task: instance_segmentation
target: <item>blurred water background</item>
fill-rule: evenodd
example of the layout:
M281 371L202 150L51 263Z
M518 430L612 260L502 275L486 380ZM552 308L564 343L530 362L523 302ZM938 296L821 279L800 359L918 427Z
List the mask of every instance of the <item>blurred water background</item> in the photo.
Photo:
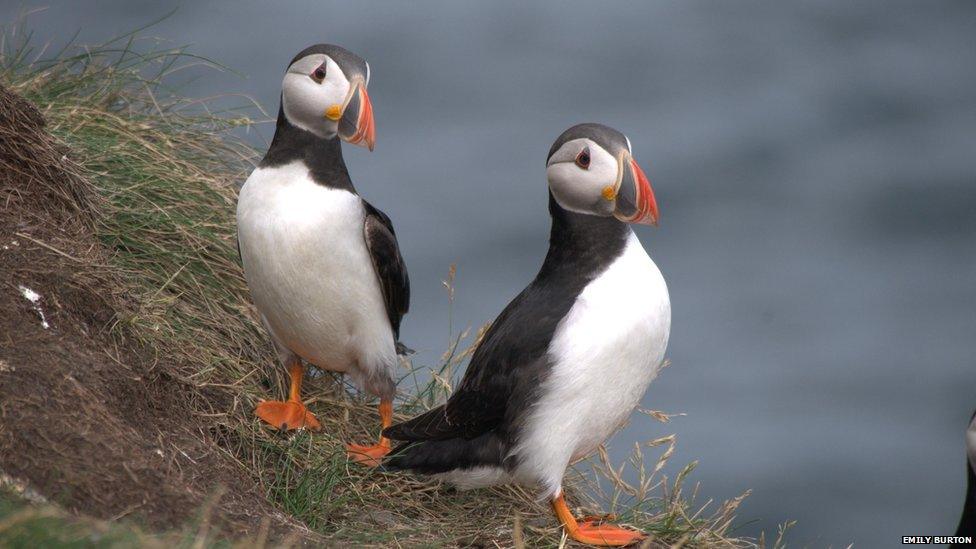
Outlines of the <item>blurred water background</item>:
M393 217L411 273L414 300L402 334L423 361L434 362L448 343L449 309L441 282L452 262L458 269L454 327L478 326L492 319L534 275L548 246L544 158L553 139L565 128L580 121L600 121L626 132L656 191L662 214L661 228L637 231L669 282L674 313L669 367L650 388L643 406L685 415L664 426L641 417L611 441L614 457L623 458L635 440L678 433L679 447L666 472L672 476L688 461L700 462L691 480L703 483L699 498L721 500L752 490L740 514L742 534L755 535L791 518L799 521L789 538L795 545L891 547L904 535L946 535L954 530L965 490L963 433L976 401L976 4L967 2L839 1L796 4L765 2L448 2L153 2L53 1L27 21L38 41L60 46L80 28L79 43L97 43L179 9L147 32L239 71L193 73L183 89L190 96L245 93L276 114L281 73L294 52L322 40L341 44L370 60L378 139L376 152L346 148L347 161L360 193ZM3 23L35 5L2 1ZM263 124L248 136L263 148L272 135L273 124Z

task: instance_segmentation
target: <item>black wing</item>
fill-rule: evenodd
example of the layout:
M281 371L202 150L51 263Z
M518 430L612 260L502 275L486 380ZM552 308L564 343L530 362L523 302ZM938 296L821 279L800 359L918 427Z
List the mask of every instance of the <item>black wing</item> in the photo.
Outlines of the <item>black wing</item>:
M507 306L495 321L474 353L460 385L446 404L405 423L393 426L384 432L388 438L405 441L444 440L452 438L472 439L493 430L495 435L510 439L526 409L534 402L537 390L551 369L548 349L559 323L567 314L586 285L623 253L630 231L616 219L568 213L559 206L550 193L550 210L553 220L549 251L536 279Z
M560 299L550 299L552 291L534 282L509 304L490 327L474 354L461 382L447 403L411 420L388 428L384 433L388 438L404 441L443 440L454 438L470 439L511 423L530 404L532 397L548 370L547 350L556 326L568 309Z
M391 220L382 212L363 200L365 211L364 236L371 259L382 290L389 320L396 340L399 341L399 330L402 317L407 313L409 308L410 286L407 268L401 255Z

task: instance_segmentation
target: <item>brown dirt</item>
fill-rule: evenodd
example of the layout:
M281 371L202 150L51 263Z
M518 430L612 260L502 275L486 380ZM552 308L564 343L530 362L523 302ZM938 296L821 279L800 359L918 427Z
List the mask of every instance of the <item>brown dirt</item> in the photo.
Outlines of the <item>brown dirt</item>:
M200 391L189 389L178 373L187 367L138 344L125 334L125 313L137 305L105 266L109 257L94 235L99 201L93 188L70 158L70 153L43 130L43 117L33 106L0 86L0 470L31 485L50 500L74 512L109 519L126 516L153 528L175 528L196 520L205 506L218 530L235 538L256 535L269 526L273 534L311 540L309 531L273 508L241 465L212 439L217 426L191 408ZM210 387L206 399L213 408L230 409L233 394ZM40 294L39 306L51 327L44 329L39 311L22 293L22 285Z

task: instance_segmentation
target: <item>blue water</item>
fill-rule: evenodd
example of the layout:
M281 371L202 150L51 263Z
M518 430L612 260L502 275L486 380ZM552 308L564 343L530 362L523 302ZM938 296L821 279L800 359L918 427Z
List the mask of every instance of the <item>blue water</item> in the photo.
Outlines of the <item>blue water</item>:
M576 121L601 121L625 132L657 191L662 227L637 231L670 283L674 314L670 366L650 388L645 407L688 414L663 425L639 418L611 441L614 455L623 456L635 441L677 432L680 446L666 472L672 476L688 461L700 461L691 480L701 482L700 499L722 500L753 489L740 512L742 534L755 535L791 518L799 521L789 538L797 546L891 547L904 535L945 535L954 529L964 492L964 430L976 400L976 6L962 2L824 2L791 6L769 2L722 3L684 0L656 3L401 3L265 2L187 3L149 32L174 45L185 45L244 74L202 72L184 89L191 95L246 93L275 113L282 69L296 51L319 40L339 43L369 59L378 137L376 152L346 149L349 168L363 195L392 215L410 268L414 295L403 338L431 363L447 342L448 306L441 282L452 262L458 266L455 326L478 326L490 320L533 276L548 246L544 158L553 138ZM56 1L30 19L38 37L59 44L80 27L80 41L91 43L134 28L170 11L163 3ZM2 20L11 21L23 4L0 1ZM269 140L272 126L254 129L256 143Z

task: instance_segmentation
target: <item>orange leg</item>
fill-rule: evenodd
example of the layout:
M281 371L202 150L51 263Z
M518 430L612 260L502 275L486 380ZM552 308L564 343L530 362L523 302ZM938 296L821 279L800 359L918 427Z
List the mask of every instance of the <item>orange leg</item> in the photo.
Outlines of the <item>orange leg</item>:
M377 444L372 446L364 446L353 444L347 444L347 451L349 459L364 466L370 467L374 467L379 465L381 458L391 451L391 447L390 440L381 435ZM378 409L381 420L382 429L389 427L392 423L393 407L392 400L381 399Z
M580 523L574 517L565 502L564 498L561 494L551 501L552 508L569 537L578 542L596 546L625 546L633 544L647 538L643 533L596 521L586 520Z
M301 363L300 359L294 358L288 365L290 380L289 396L287 401L261 401L255 410L255 414L264 421L275 427L285 430L302 429L319 430L321 425L312 413L307 410L300 397L302 381L304 374L304 368Z

